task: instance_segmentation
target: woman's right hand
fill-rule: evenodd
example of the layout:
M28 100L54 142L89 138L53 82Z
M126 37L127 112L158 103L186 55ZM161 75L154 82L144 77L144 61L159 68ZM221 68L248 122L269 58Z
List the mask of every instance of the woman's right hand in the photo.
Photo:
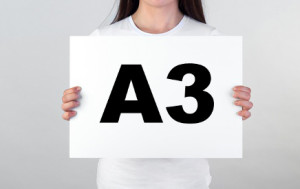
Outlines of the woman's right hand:
M64 120L68 120L72 117L76 115L76 111L72 110L72 108L79 106L79 102L78 99L80 95L79 95L81 88L82 87L77 86L65 90L63 94L62 101L63 102L62 106L61 106L64 112L62 116L62 117Z

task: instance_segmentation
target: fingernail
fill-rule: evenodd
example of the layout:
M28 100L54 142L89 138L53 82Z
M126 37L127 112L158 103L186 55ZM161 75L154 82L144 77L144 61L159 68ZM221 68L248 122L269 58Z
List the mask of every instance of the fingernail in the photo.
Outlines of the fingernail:
M76 105L79 105L81 103L78 101L76 101Z
M81 87L77 87L77 90L80 91L81 89Z
M236 90L238 88L234 87L233 90Z
M238 102L236 101L233 103L236 105L238 105Z

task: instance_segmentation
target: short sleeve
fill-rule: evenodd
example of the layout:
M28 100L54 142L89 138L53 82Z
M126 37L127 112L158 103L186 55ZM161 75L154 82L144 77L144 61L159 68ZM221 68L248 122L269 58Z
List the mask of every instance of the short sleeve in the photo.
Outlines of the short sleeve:
M88 36L99 36L100 34L99 35L99 31L100 30L96 29L95 30L91 32Z
M224 36L225 34L214 28L211 32L210 35L215 36Z

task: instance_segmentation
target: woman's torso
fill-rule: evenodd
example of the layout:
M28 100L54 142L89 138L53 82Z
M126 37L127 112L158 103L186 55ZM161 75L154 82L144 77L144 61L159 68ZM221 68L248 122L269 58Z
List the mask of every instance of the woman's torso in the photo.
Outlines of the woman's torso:
M211 179L208 163L206 159L194 158L184 158L178 159L160 158L150 159L146 158L142 159L111 159L103 158L99 160L97 176L98 189L115 189L123 189L152 188L193 189L208 189ZM102 28L98 28L91 33L90 36L113 35L144 35L148 36L175 35L221 35L215 28L197 21L185 15L177 26L167 32L159 34L152 34L144 32L137 27L134 23L131 16L113 24Z

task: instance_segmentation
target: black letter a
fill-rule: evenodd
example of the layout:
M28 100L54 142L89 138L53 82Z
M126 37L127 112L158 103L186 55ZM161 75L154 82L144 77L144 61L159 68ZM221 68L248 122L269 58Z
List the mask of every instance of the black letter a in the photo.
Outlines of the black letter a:
M118 122L120 117L121 113L141 113L143 118L144 122L162 122L162 120L157 107L150 88L147 80L145 74L141 65L121 65L120 69L111 93L109 98L107 104L100 122ZM125 100L129 87L131 81L132 83L136 94L137 100Z

